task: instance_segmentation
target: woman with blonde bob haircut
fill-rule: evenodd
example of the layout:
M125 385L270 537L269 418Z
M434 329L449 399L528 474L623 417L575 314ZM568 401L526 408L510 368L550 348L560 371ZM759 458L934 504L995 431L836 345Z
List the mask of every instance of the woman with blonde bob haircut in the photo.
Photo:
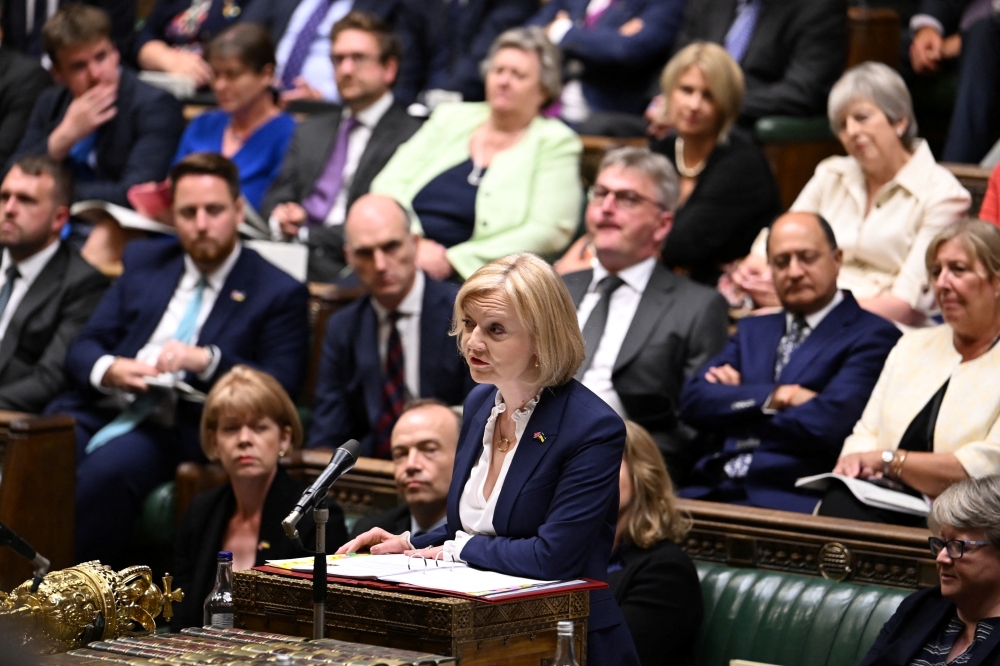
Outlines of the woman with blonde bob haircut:
M661 78L662 95L671 132L663 139L652 144L651 150L666 157L679 175L679 198L673 226L663 245L662 260L667 267L685 273L698 282L714 288L729 264L747 255L758 232L768 225L782 210L778 188L765 157L751 136L734 125L741 108L745 89L744 78L739 66L720 45L697 41L679 51L668 63Z
M340 553L368 549L373 553L417 552L426 557L444 556L500 573L546 580L585 578L606 581L617 519L617 484L625 441L625 423L608 405L572 377L584 359L584 343L570 295L555 271L537 255L522 252L495 260L469 276L456 298L454 331L477 386L465 401L463 434L457 450L445 526L412 539L408 531L396 536L376 527L347 543ZM634 665L639 663L621 613L609 588L591 592L588 644L588 663Z
M208 394L201 422L202 448L209 459L220 463L228 478L227 484L200 494L194 498L184 516L175 541L174 583L186 590L185 601L175 605L171 628L177 629L209 623L202 616L202 603L215 583L217 554L221 551L231 551L235 571L263 565L265 560L301 557L308 553L301 544L315 545L315 527L309 514L298 525L303 540L296 544L285 537L280 525L302 495L304 487L286 474L278 465L278 460L303 444L303 430L295 406L278 381L268 374L245 365L237 365L221 378ZM342 510L335 504L331 504L327 535L328 550L338 547L347 539Z
M643 666L663 664L663 645L669 645L672 659L679 664L693 663L695 643L702 616L700 583L694 564L679 546L691 527L691 520L678 509L671 480L658 447L648 431L632 421L626 421L627 434L624 455L620 469L618 522L613 553L608 569L610 586L623 613Z

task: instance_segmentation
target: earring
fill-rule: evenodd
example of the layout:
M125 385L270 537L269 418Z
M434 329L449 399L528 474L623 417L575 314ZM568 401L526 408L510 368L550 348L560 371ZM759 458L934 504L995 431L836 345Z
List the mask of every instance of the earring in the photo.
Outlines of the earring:
M536 358L534 365L535 368L539 367L539 360Z
M901 138L904 134L904 129L900 128L899 127L896 131L897 136Z
M279 457L285 457L287 454L287 450L281 450L279 453Z

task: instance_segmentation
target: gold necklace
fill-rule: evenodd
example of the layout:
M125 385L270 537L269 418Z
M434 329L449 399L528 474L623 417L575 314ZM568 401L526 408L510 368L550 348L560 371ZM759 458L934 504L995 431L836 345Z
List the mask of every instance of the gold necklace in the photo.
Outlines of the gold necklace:
M495 426L495 430L498 440L495 444L497 450L503 453L507 453L513 443L511 439L504 437L500 425L500 415L498 414Z

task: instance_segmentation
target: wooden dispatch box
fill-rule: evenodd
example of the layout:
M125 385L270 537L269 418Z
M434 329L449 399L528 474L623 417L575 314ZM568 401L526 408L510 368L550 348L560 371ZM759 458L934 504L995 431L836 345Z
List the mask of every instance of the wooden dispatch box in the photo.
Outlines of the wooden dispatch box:
M561 620L573 620L578 661L585 666L589 591L555 593L523 599L492 603L449 597L395 592L328 583L326 609L326 637L348 641L459 657L461 666L547 666L554 656L556 647L556 623ZM296 636L312 636L312 581L250 570L234 572L234 595L237 627Z

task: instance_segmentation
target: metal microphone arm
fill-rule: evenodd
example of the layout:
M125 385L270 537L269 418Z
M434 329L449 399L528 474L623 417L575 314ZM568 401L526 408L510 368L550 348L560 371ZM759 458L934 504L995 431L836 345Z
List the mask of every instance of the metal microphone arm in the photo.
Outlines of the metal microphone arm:
M32 588L32 592L36 591L50 567L50 561L46 558L36 552L33 548L11 529L2 523L0 523L0 545L6 545L33 564L35 568Z
M353 467L357 460L360 449L360 443L353 438L334 451L331 461L321 474L303 494L295 507L282 523L282 527L290 539L297 540L299 536L296 526L306 511L313 507L328 494L330 488L342 475Z

